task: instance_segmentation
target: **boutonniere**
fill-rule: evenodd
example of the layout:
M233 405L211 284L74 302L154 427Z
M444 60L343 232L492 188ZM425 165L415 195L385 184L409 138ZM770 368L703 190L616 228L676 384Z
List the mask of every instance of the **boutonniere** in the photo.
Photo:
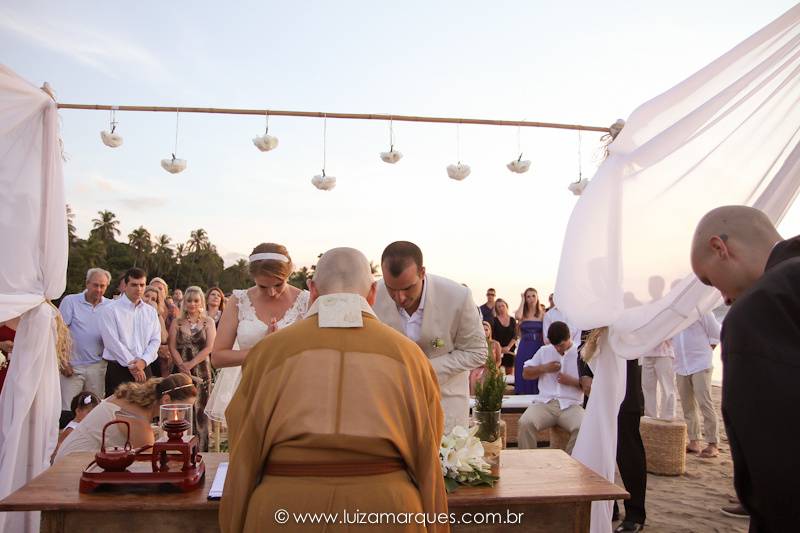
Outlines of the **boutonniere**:
M436 349L437 348L441 348L445 346L445 343L443 339L436 337L431 342L431 344L432 348Z

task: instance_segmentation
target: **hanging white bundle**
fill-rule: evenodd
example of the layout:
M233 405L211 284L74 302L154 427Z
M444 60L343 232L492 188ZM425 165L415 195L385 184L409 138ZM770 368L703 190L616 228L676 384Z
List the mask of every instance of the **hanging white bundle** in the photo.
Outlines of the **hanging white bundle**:
M530 160L521 160L522 154L520 154L519 158L510 162L506 165L508 169L512 172L520 174L527 172L530 168L531 162Z
M336 186L336 177L326 175L324 169L322 174L314 176L311 181L314 186L318 189L328 191L332 189Z
M253 138L253 143L260 151L265 152L271 151L277 147L279 142L277 137L268 134L264 134Z
M267 111L266 116L266 126L264 134L253 138L253 143L261 152L267 152L277 148L279 142L277 137L269 135L269 114Z
M171 173L176 174L181 172L186 169L187 163L185 159L177 159L173 153L171 159L162 159L161 164L162 168Z
M448 176L452 179L459 181L463 180L470 174L471 170L469 166L465 164L462 164L460 161L456 164L448 165L447 170Z
M186 169L187 164L186 160L176 158L178 142L179 122L179 110L176 109L176 121L175 144L171 159L162 159L161 164L162 168L173 174L179 173Z
M386 163L393 164L399 161L403 156L402 152L396 151L393 147L387 152L380 152L380 159Z
M118 134L104 130L100 134L102 142L107 146L113 148L120 147L123 143L123 138Z
M110 131L104 130L100 132L101 139L104 145L113 148L120 147L123 143L123 139L120 135L115 133L117 123L115 119L115 110L112 109L111 113L110 124Z
M403 157L402 153L394 149L393 121L390 118L389 125L389 132L390 150L387 152L381 152L380 157L383 162L390 164L395 164Z
M579 196L583 193L584 190L587 186L590 180L582 177L579 181L573 182L567 187L574 195Z

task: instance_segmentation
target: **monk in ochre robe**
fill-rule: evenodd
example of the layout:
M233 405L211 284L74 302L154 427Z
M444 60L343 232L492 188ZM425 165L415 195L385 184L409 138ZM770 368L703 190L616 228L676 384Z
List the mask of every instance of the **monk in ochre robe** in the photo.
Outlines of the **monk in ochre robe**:
M305 319L269 335L250 351L244 364L241 383L226 412L231 457L220 508L220 524L222 532L298 531L363 531L378 519L382 531L449 531L449 525L436 521L436 514L447 513L447 501L438 453L443 430L443 417L437 379L428 359L415 343L378 320L372 310L376 288L365 255L351 248L334 248L321 257L309 286L312 304ZM305 513L329 513L327 517L314 517Z

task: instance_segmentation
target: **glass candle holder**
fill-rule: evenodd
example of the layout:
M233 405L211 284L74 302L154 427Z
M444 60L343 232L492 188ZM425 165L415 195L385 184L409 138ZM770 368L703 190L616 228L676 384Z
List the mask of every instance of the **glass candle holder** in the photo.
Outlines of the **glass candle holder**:
M168 436L170 440L181 440L184 434L192 436L193 408L190 404L165 404L160 407L160 426Z

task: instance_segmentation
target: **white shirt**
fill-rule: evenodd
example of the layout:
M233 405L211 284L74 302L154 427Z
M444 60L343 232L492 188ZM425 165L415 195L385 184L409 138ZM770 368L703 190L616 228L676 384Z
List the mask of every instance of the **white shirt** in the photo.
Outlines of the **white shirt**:
M427 288L427 280L423 278L423 289L420 298L420 305L410 317L404 308L397 306L403 324L406 337L418 343L421 337L421 332Z
M97 363L102 360L103 346L99 323L100 312L103 307L111 303L110 299L102 297L100 302L95 306L86 300L86 290L84 292L65 296L59 306L59 310L65 323L69 328L72 341L72 352L69 363L74 366L79 366Z
M129 366L138 358L149 364L156 360L161 337L161 328L156 309L140 300L135 306L124 293L119 299L115 300L104 306L100 314L100 330L104 346L103 353L103 359L115 362L123 366Z
M566 323L569 328L575 349L580 346L582 330L571 324L564 313L560 311L557 307L554 307L545 313L543 320L543 335L546 343L550 343L547 339L547 335L549 327L553 322L560 321Z
M720 341L720 334L721 326L712 313L707 313L697 321L681 332L672 339L675 353L675 372L680 375L687 376L713 368L713 351L710 345L718 345Z
M583 393L580 388L562 384L557 381L558 372L552 372L541 375L538 380L539 395L534 399L534 403L547 403L553 399L557 399L562 410L574 405L580 405L583 401ZM549 344L541 347L532 358L524 363L523 367L537 366L553 362L558 362L562 365L560 372L579 379L577 363L578 354L577 347L574 343L572 347L562 356L553 345Z

